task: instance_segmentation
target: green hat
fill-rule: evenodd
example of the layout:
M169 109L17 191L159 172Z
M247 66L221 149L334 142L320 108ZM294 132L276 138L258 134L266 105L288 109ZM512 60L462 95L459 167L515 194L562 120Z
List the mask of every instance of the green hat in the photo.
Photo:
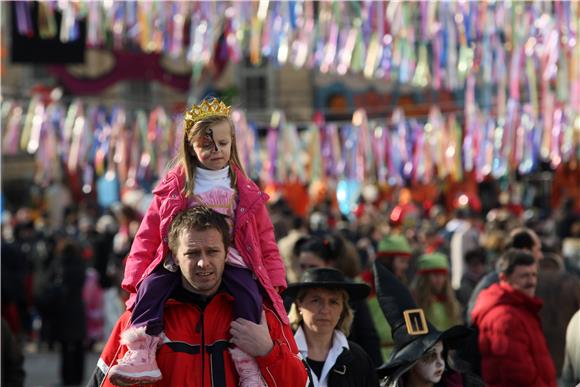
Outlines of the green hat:
M379 242L377 254L380 256L400 256L411 257L411 248L407 240L403 235L387 235Z
M438 272L447 273L449 269L449 263L447 258L443 253L434 252L436 253L425 254L420 257L418 262L417 271L420 274L428 273L433 272Z

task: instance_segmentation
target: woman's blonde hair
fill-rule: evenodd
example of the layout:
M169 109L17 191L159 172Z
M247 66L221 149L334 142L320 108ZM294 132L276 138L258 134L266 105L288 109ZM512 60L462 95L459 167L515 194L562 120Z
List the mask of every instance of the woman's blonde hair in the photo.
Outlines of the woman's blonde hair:
M414 297L419 307L426 311L427 314L429 311L435 295L435 292L429 278L431 273L417 274L411 287ZM461 323L460 306L455 296L448 277L446 279L444 292L445 298L444 305L446 314L453 323Z
M345 336L349 335L354 316L354 313L349 304L349 296L346 290L340 288L330 289L325 288L325 289L338 292L342 295L343 303L343 309L337 325L335 329L341 331ZM299 290L289 312L289 318L291 327L295 331L303 324L303 318L298 309L298 304L302 303L309 291L316 290L319 288L307 288Z
M236 185L236 176L232 169L234 165L239 168L242 173L247 176L241 163L236 144L235 127L230 117L216 116L211 116L192 123L186 122L184 130L182 142L177 158L176 162L183 166L185 173L185 184L183 190L183 194L187 197L193 195L196 170L200 164L193 150L193 145L198 138L206 134L207 129L216 124L222 122L227 122L231 130L231 153L228 163L230 167L230 176L233 189Z

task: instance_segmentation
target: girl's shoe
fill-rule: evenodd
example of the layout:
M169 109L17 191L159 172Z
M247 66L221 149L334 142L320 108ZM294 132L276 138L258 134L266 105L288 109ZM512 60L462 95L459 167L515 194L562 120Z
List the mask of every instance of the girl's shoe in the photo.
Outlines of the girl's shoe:
M156 362L156 354L158 346L162 343L161 339L162 335L156 336L152 336L145 333L145 327L130 327L121 334L121 344L127 345L128 349L123 358L119 360L117 365L113 366L109 371L109 379L112 384L121 386L139 384L147 384L157 382L163 378Z

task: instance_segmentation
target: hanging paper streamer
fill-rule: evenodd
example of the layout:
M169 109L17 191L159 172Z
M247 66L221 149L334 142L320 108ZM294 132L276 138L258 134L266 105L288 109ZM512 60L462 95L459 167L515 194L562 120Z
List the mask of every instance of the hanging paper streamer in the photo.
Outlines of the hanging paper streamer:
M475 136L478 131L476 124L477 118L476 120L477 110L475 104L475 78L472 73L467 80L465 90L465 135L463 139L463 158L465 171L470 172L472 171L474 167L475 151L477 147L477 144L475 140Z
M485 177L491 173L491 166L493 158L493 137L494 125L487 112L479 115L480 125L482 132L478 139L479 147L476 160L475 167L476 178L478 182L482 182Z
M70 42L77 41L80 37L80 32L79 21L80 15L78 11L78 4L70 2L58 2L62 14L60 34L60 40L65 43Z
M57 33L57 29L56 22L54 14L54 3L42 2L38 2L38 24L39 36L43 39L51 39L55 37Z
M359 109L354 112L352 120L353 130L356 131L357 142L356 153L356 177L361 181L368 181L371 177L376 175L373 165L374 156L371 144L372 139L371 136L367 117L364 109Z
M375 156L375 168L377 172L377 182L381 184L386 184L388 176L388 170L387 157L386 153L389 145L388 138L388 128L381 126L376 126L373 131L373 139L372 144L373 148L373 152Z
M343 215L351 215L356 208L359 199L361 194L361 186L360 182L354 179L341 179L338 183L336 191L337 200L339 205L339 209Z
M113 204L119 202L120 198L119 191L120 193L119 181L114 173L107 173L97 179L97 201L99 205L103 208L108 208Z
M446 153L447 163L451 176L454 181L460 181L463 176L461 152L461 140L463 136L462 129L454 115L451 115L448 122L449 128L450 139Z
M526 128L524 143L524 152L523 159L521 164L522 168L522 173L530 173L534 171L538 164L539 148L538 143L535 139L536 135L541 132L541 131L537 122L537 117L533 116L531 117L532 123L526 123L525 130Z
M15 2L16 18L16 22L18 33L21 35L29 37L33 37L34 35L33 25L31 17L32 17L32 2L19 1Z
M7 125L3 125L4 128L6 128L4 132L3 143L3 150L4 154L9 155L13 155L17 154L19 146L19 140L20 128L22 124L22 120L23 110L21 106L15 105L9 113L9 117L7 121Z
M318 125L313 123L309 125L306 131L305 138L305 144L307 144L307 154L310 161L310 169L309 173L311 181L317 181L323 179L323 171L321 149L322 149L321 142L321 137L320 133L321 131Z
M394 130L391 142L391 157L393 168L391 172L391 184L400 184L404 181L403 176L407 177L412 172L412 165L409 159L411 157L407 147L407 126L403 111L400 109L396 109L393 113L391 121L395 129Z
M552 136L550 154L550 158L553 169L554 168L558 167L562 161L561 148L560 146L561 144L563 117L563 112L561 108L557 108L554 112L554 124L551 133Z
M420 88L424 88L429 85L431 76L430 76L428 60L427 48L426 44L422 44L419 49L419 57L418 62L413 79L411 83L414 86Z
M445 158L446 146L448 139L448 132L445 126L445 122L440 110L435 105L430 109L428 121L425 125L425 141L426 147L429 151L431 161L433 165L432 168L437 168L437 177L440 179L444 179L447 174L447 170L445 167Z
M423 129L419 123L415 120L411 121L412 129L415 134L414 138L415 140L413 156L413 181L420 181L427 182L426 174L426 163L425 158L429 156L425 153L425 137Z

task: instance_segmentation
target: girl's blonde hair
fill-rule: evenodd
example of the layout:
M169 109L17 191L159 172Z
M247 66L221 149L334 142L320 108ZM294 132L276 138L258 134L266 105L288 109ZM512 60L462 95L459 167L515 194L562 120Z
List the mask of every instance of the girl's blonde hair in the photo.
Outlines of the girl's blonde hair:
M345 336L349 335L354 316L354 313L348 302L349 300L349 296L345 289L338 288L334 289L327 289L339 292L342 296L343 302L343 309L337 325L335 329L341 331ZM315 288L308 288L299 290L290 310L289 315L290 325L295 332L303 323L303 318L298 309L298 304L302 303L309 291L317 289Z
M435 292L429 279L431 273L417 274L411 288L418 306L428 313L434 298ZM445 307L446 314L453 323L457 324L461 323L460 306L455 296L448 277L446 279L444 291L445 297L444 307Z
M182 193L187 197L193 195L195 183L196 168L201 166L193 150L193 145L198 138L206 134L207 129L218 123L227 122L231 130L231 153L228 163L230 167L230 177L233 189L236 187L236 175L233 171L233 166L238 167L243 174L247 176L241 163L236 144L235 127L230 117L218 116L211 116L192 123L186 122L183 135L182 143L176 161L183 166L185 173L185 182Z

